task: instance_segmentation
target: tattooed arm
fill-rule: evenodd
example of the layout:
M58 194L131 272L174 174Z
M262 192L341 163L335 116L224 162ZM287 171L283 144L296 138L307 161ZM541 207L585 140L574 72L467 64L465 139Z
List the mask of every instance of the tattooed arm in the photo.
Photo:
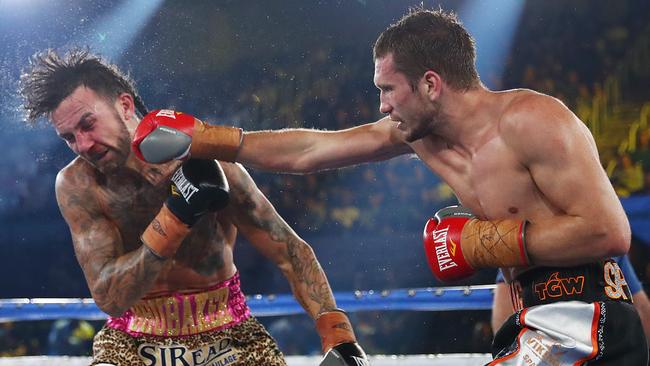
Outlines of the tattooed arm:
M312 318L316 318L319 314L336 309L336 304L326 277L311 247L294 232L289 226L278 214L274 208L258 188L248 173L238 164L230 164L221 162L231 187L231 202L229 210L233 210L233 220L241 233L262 253L276 263L286 277L297 300Z
M60 210L70 229L76 256L86 278L87 284L98 307L110 316L119 316L143 296L152 286L166 262L158 258L145 246L141 246L137 249L128 253L123 253L123 243L117 227L104 214L93 193L94 182L77 166L72 165L59 172L56 181L56 196Z

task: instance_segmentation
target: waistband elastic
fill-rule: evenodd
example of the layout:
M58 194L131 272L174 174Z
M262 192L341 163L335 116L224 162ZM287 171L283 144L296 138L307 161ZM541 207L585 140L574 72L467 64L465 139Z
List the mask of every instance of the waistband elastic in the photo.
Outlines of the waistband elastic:
M580 301L589 303L599 301L619 301L632 302L632 296L623 274L617 263L612 258L600 262L571 267L541 267L532 269L521 274L510 285L512 300L516 311L526 307L547 304L563 301Z
M234 276L213 286L193 292L175 292L170 294L143 299L139 301L120 317L109 317L106 326L123 331L133 336L147 335L169 337L179 337L192 335L210 331L216 331L231 327L242 322L250 317L250 310L245 301L245 297L240 288L239 272Z

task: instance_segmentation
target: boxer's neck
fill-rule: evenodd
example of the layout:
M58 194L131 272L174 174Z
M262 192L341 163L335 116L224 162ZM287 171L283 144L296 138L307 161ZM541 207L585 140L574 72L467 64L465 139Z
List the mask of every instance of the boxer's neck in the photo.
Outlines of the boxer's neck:
M443 139L449 146L461 149L471 155L483 145L493 134L495 124L499 117L500 108L494 108L495 95L481 84L479 87L468 91L460 92L448 89L440 96L441 110L440 123L436 124L434 128L435 134Z

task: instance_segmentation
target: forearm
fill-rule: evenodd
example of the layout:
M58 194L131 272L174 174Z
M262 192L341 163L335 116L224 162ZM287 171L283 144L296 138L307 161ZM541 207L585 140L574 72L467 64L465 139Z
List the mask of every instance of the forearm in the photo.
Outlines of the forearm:
M328 131L308 129L289 129L273 131L245 132L237 157L237 161L245 165L264 170L293 173L307 173L344 167L358 164L385 160L403 154L412 152L411 148L401 140L391 135L392 127L385 122L381 123L371 123L344 130L334 131Z
M533 264L552 266L569 266L587 263L614 256L625 254L629 248L630 235L629 226L626 220L615 224L608 220L604 220L600 217L587 218L565 215L560 215L528 223L526 230L526 249Z
M138 249L116 257L107 257L107 261L102 264L97 276L92 281L91 290L98 305L102 310L113 316L119 316L147 293L170 258L172 258L190 229L187 224L180 220L167 206L175 206L177 211L181 209L180 205L186 202L183 198L169 199L163 206L159 212L142 234L141 238L142 244ZM200 193L195 193L196 197L200 197Z
M588 263L618 255L624 254L629 248L629 227L625 219L617 221L610 218L596 217L586 220L576 216L562 215L531 221L510 218L506 219L481 220L466 208L461 206L450 206L440 210L426 223L423 240L428 263L435 276L442 281L452 281L467 277L482 268L527 267L532 265L551 266L571 266Z
M120 316L150 290L167 261L161 259L152 253L145 245L106 263L101 270L97 279L90 289L96 303L101 310L112 316Z
M335 300L325 274L315 256L310 246L303 242L297 240L287 245L286 262L280 265L280 267L287 278L289 282L296 299L310 316L314 319L320 314L324 312L331 311L336 308Z
M321 169L317 162L308 158L308 152L320 149L318 144L317 146L313 138L314 134L319 132L300 129L287 129L276 131L265 131L245 132L242 141L236 160L244 165L259 169L277 172L296 173L306 173Z

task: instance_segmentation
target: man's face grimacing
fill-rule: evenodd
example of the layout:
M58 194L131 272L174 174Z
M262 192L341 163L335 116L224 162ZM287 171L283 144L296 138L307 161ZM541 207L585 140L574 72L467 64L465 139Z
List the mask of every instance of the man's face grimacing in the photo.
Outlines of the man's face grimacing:
M75 153L95 167L104 174L112 172L124 165L130 153L130 135L120 112L121 106L118 100L112 103L107 99L86 86L79 86L57 106L51 115L51 120L57 133Z
M421 82L415 85L415 91L404 73L398 71L395 65L392 54L375 59L375 68L374 83L380 91L380 112L389 115L392 121L400 122L398 128L404 132L404 137L407 142L412 142L422 138L431 133L431 128L439 115L439 108L438 103L432 102L428 97Z

